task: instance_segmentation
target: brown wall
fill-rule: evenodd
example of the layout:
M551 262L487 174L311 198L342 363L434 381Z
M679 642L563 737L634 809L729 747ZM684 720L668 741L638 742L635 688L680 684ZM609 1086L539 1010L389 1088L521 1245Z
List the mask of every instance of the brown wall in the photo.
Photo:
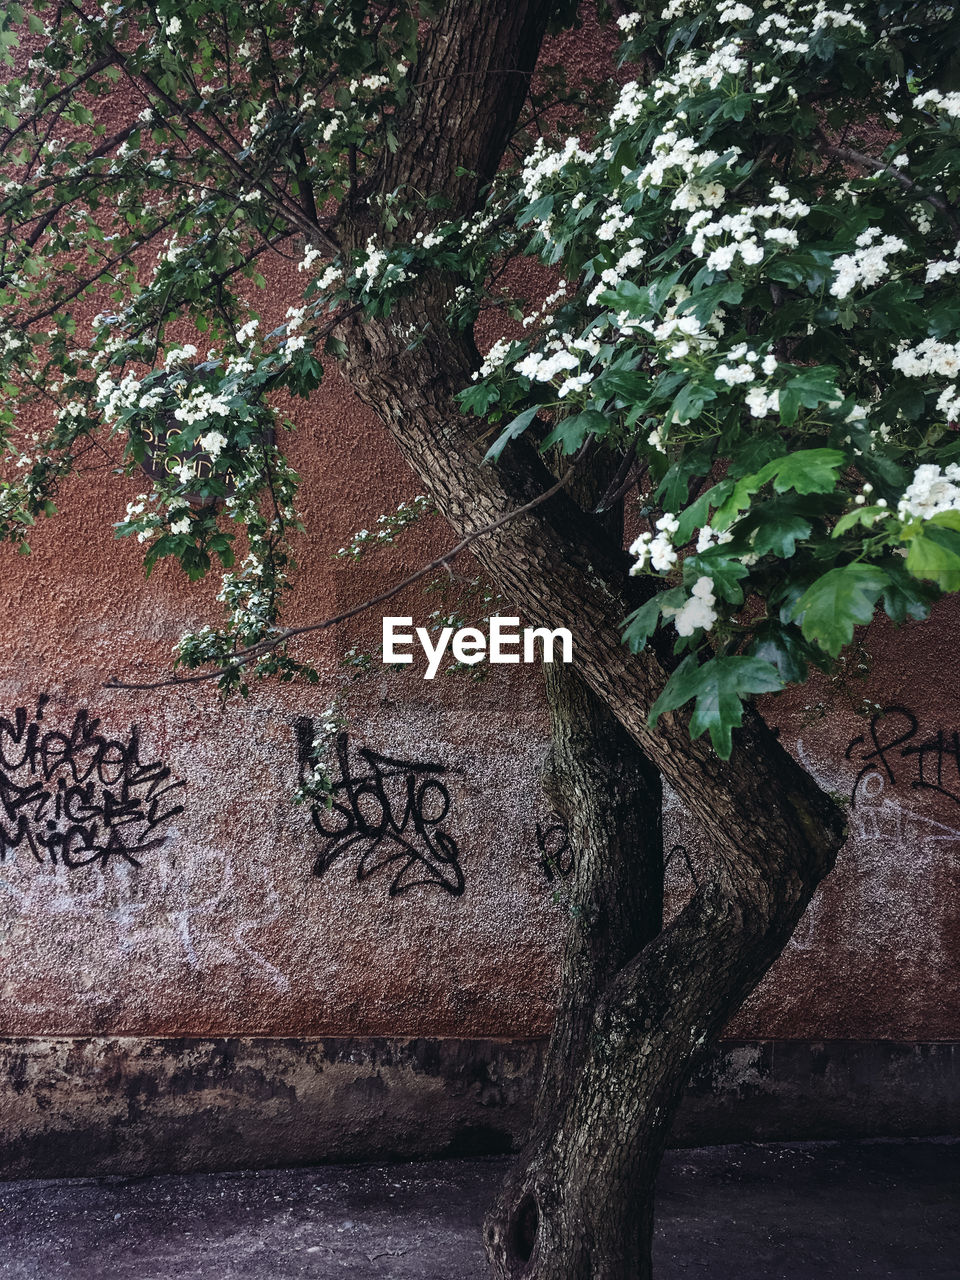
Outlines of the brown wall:
M100 720L103 735L128 741L132 724L139 728L142 761L162 761L182 788L171 794L184 810L156 828L163 842L143 853L137 868L120 857L77 869L33 859L23 845L0 865L0 1033L15 1036L354 1036L531 1037L547 1029L564 912L539 865L535 823L549 813L537 780L547 734L537 671L491 668L486 682L382 672L352 685L337 664L344 645L379 636L380 614L303 644L325 674L320 688L265 686L223 708L205 685L135 694L102 688L108 676L146 679L166 672L172 645L185 629L217 618L213 585L191 585L162 565L146 583L136 542L114 542L109 528L141 485L114 473L108 446L63 488L61 516L35 530L28 559L0 546L0 716L33 715L43 694L41 734L68 732L81 708ZM928 627L874 628L865 637L871 672L840 690L824 680L769 704L787 743L827 787L850 795L859 773L848 844L781 961L735 1022L731 1033L747 1038L949 1040L960 1034L957 868L960 863L960 696L953 639L959 610L951 601ZM311 873L323 842L290 798L297 776L296 720L317 714L344 688L349 692L351 759L361 746L414 763L440 764L451 807L441 828L458 843L466 890L458 897L431 883L390 896L397 863L357 881L362 845L342 854L321 879ZM416 491L392 445L334 374L309 405L297 404L290 456L304 477L302 570L290 621L314 620L362 599L450 542L440 526L414 531L402 547L347 570L330 559L350 534ZM677 905L710 854L671 806L669 840L671 891ZM871 722L852 707L862 700L905 708L917 723L909 738L872 760ZM282 262L265 266L264 324L281 319L296 283ZM388 609L423 621L436 602L415 593ZM873 726L883 744L910 727L900 711ZM24 768L6 771L15 787L32 782ZM407 772L391 785L397 806Z
M207 585L191 586L163 567L144 583L137 544L112 540L109 530L136 486L101 469L77 477L64 488L61 516L34 531L30 558L0 548L5 640L0 655L0 713L12 721L19 706L31 721L43 693L41 733L69 732L79 708L101 719L105 737L125 739L139 726L142 762L162 760L184 787L166 799L184 810L154 832L165 841L130 864L120 857L79 869L36 862L23 845L0 866L0 1032L11 1034L348 1034L531 1036L547 1028L562 913L538 863L535 823L548 815L537 777L547 738L537 670L492 668L481 685L456 676L423 682L421 667L399 675L381 670L353 684L336 666L346 634L321 638L308 649L327 674L320 689L263 687L223 708L204 685L137 693L103 689L105 678L162 675L181 630L217 617ZM839 690L822 680L769 704L788 744L828 788L850 794L862 768L847 845L783 959L734 1025L739 1036L949 1039L960 1030L957 972L960 787L955 732L960 716L953 637L957 610L949 601L927 627L873 628L865 638L871 673ZM459 845L466 891L456 897L433 883L389 896L398 863L357 882L360 848L342 855L321 879L310 874L322 842L305 811L289 802L297 778L296 719L319 714L336 691L348 689L351 761L360 745L403 760L441 764L451 807L442 827ZM335 380L302 412L291 452L304 473L307 523L295 617L319 617L359 599L447 541L443 529L414 534L405 548L350 570L329 559L345 538L412 491L389 444ZM913 728L904 711L874 723L851 706L862 701L905 708L918 723L907 739L870 760L872 726L882 746ZM709 853L671 809L670 847L683 843L696 873ZM676 901L693 881L679 851L669 867ZM404 607L421 623L436 602L413 593ZM378 634L380 613L366 624L366 640ZM13 769L9 781L23 787L29 771ZM8 762L18 758L9 731L4 739Z

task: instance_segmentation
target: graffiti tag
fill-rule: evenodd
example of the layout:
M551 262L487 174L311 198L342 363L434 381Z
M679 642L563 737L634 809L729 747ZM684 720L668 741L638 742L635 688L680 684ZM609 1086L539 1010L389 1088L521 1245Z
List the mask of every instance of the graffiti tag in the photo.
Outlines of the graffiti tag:
M161 828L183 810L183 805L170 803L172 794L185 784L172 780L171 771L162 761L142 761L138 729L132 726L127 739L111 739L99 731L100 721L85 709L77 710L72 726L64 732L44 726L43 715L48 696L42 695L31 717L25 707L17 708L12 719L0 716L0 863L19 851L41 864L77 869L97 863L103 870L113 859L140 868L140 856L165 842Z
M322 877L339 857L351 854L358 857L356 877L360 883L389 868L394 872L388 895L397 896L420 886L434 887L457 897L464 892L465 884L457 842L443 826L451 810L450 794L442 777L449 771L444 764L394 758L363 747L355 751L359 762L351 762L347 733L341 732L335 741L339 775L332 780L332 806L316 805L311 810L313 825L326 842L316 859L312 873Z
M893 786L907 778L912 788L936 791L960 805L960 734L939 729L932 735L918 734L919 720L913 712L903 706L890 706L878 711L870 720L868 732L853 739L846 749L845 759L860 766L851 793L851 803L855 808L862 782L868 775L879 773Z

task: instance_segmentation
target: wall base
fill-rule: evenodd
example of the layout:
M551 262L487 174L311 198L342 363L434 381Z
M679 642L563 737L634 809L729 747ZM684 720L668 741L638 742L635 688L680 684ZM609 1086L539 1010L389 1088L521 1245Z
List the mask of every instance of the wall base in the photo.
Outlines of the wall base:
M543 1042L366 1038L56 1038L0 1038L0 1178L141 1174L505 1152L517 1148L527 1125L543 1050ZM725 1042L691 1082L675 1126L672 1145L862 1137L960 1135L960 1044L826 1041L729 1042Z

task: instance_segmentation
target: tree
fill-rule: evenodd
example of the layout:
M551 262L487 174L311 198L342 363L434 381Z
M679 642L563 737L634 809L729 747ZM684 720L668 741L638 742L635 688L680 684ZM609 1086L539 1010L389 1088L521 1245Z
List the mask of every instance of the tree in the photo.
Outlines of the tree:
M21 542L90 436L105 424L123 441L131 470L153 450L157 480L118 527L146 544L146 566L171 555L195 578L221 560L226 624L183 638L178 661L241 691L251 676L310 677L280 619L296 523L296 482L274 433L276 390L308 396L334 361L378 415L434 502L507 599L533 624L572 628L577 668L547 673L555 743L546 777L579 855L557 1017L530 1139L484 1228L493 1273L502 1278L637 1280L649 1275L653 1182L679 1096L692 1067L783 948L843 840L844 815L780 745L750 700L833 663L879 606L897 623L926 618L934 598L960 587L960 306L952 278L960 272L957 17L952 6L901 0L710 5L673 0L662 14L619 5L620 63L605 110L569 119L576 93L531 103L530 82L548 27L576 21L578 6L553 0L213 1L91 8L70 1L6 11L0 41L22 59L3 96L5 183L0 297L4 310L2 435L14 466L0 493L1 532ZM669 782L712 840L712 870L668 929L662 921L661 779ZM298 242L305 287L279 330L260 338L247 284L261 255ZM557 289L543 306L504 294L500 267L525 251L553 268ZM524 322L480 360L472 335L480 309L496 303ZM15 404L29 395L53 402L50 433L24 440ZM208 360L164 338L173 318L189 318L216 346ZM641 532L623 552L622 498L635 486L642 496ZM112 300L91 336L79 331L74 306L94 294ZM108 125L107 100L120 84L134 107ZM532 137L542 120L562 120L570 138ZM250 550L238 567L232 549L240 529Z

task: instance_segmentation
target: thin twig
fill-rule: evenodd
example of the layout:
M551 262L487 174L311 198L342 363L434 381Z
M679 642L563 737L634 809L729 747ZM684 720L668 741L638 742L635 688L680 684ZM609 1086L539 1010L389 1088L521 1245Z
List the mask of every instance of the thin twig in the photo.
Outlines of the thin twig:
M875 172L883 172L893 177L900 186L916 195L918 199L928 203L939 211L946 217L952 228L956 229L958 224L949 205L939 197L925 191L897 167L888 162L876 159L849 147L834 144L821 132L817 132L821 150L841 160Z
M269 638L238 652L235 660L229 666L188 676L170 677L160 681L141 683L128 683L112 677L103 683L105 688L133 690L146 690L204 682L243 670L249 663L259 659L292 638L333 627L391 599L427 575L446 566L476 540L493 532L507 523L525 514L553 497L569 483L583 454L583 449L574 462L559 481L529 502L502 515L495 520L468 534L448 552L430 562L387 590L342 613L318 622L284 628Z

